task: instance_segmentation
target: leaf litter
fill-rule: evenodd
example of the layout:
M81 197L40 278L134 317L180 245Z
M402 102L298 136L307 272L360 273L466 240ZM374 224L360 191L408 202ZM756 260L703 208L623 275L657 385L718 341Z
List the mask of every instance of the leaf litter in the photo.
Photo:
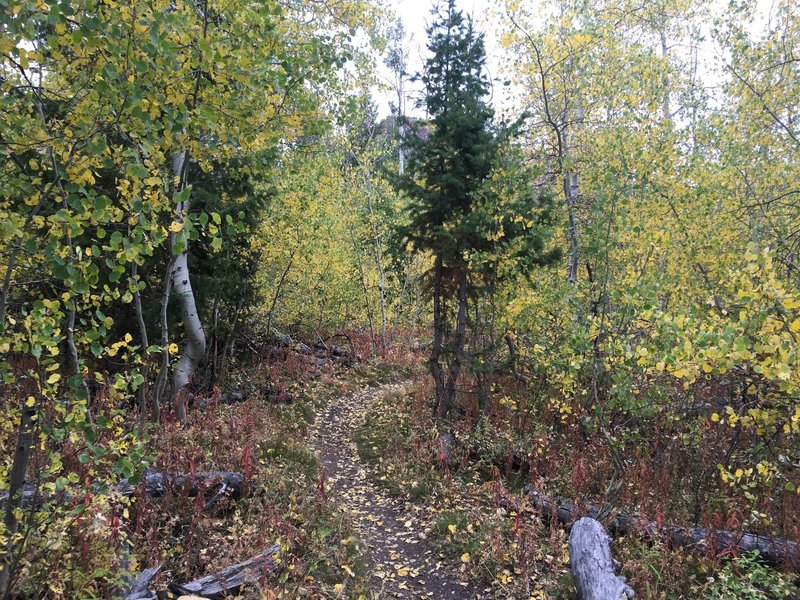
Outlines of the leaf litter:
M424 532L424 510L421 506L390 495L370 478L366 467L358 455L354 434L363 424L365 412L374 401L383 396L402 391L407 382L362 389L318 409L315 421L316 425L311 435L311 445L316 452L324 469L323 484L325 492L351 519L354 527L367 544L373 583L378 598L432 598L483 599L491 596L473 582L463 581L457 569L441 560Z

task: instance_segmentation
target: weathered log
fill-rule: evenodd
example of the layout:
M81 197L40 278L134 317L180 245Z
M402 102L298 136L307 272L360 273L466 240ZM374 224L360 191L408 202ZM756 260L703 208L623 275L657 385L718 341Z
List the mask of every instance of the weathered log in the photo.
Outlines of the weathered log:
M733 554L756 551L766 563L776 566L788 566L800 572L800 545L794 541L749 533L738 533L734 531L696 527L661 526L655 522L618 512L608 524L610 531L616 535L639 533L649 537L661 539L670 547L681 547L693 552L703 553L710 550L718 554ZM538 493L529 484L526 488L530 504L536 511L545 514L555 514L562 524L568 525L580 516L584 515L601 521L605 520L605 515L598 507L590 505L580 512L569 500L558 498L554 499Z
M288 347L292 344L292 340L291 336L287 334L275 333L270 336L269 339L272 343L282 347Z
M280 545L276 543L264 552L252 558L224 569L214 574L197 579L187 583L180 584L173 582L168 586L170 591L176 594L187 594L200 596L204 598L216 599L235 595L244 584L259 582L267 573L276 571L275 555L280 551Z
M294 344L293 349L296 353L307 355L311 355L313 353L311 348L307 345L301 342L297 342L299 343Z
M282 403L289 404L293 402L293 397L280 387L269 383L259 388L247 387L237 390L221 394L216 398L216 403L222 405L245 402L255 394L261 397L261 399L271 403ZM202 399L199 403L199 408L206 408L210 406L214 403L213 395Z
M618 600L623 597L634 598L636 593L627 583L625 577L616 575L620 565L613 558L610 548L610 538L601 524L593 518L583 517L574 524L571 530L568 544L573 581L580 600Z
M131 586L129 592L125 595L124 600L155 600L156 595L148 589L151 581L159 571L162 565L158 565L149 569L145 569L136 579Z
M317 360L317 364L320 365L320 360L346 361L350 360L350 355L347 350L338 345L320 340L314 344L315 354ZM349 337L344 334L337 334L331 337L341 337L346 338L351 347L351 351L355 354L353 345Z
M223 404L231 404L243 402L249 398L251 390L246 388L222 394L221 394L218 400L218 403Z
M190 497L194 497L201 491L205 491L218 488L211 499L206 502L204 509L209 510L223 497L227 496L234 500L238 500L247 494L247 489L245 477L239 473L224 471L215 471L199 472L195 475L161 473L147 470L144 475L144 490L148 495L156 497L161 496L170 489L184 493ZM120 484L120 491L126 494L133 494L133 489L126 485Z
M156 497L162 496L169 488L194 498L200 490L204 492L216 490L211 498L205 505L205 510L209 510L223 497L229 497L235 501L247 495L247 484L243 475L234 472L216 471L199 472L195 475L175 474L164 473L147 470L143 473L144 492L148 495ZM75 496L64 489L51 496L45 496L32 484L24 483L22 502L23 507L39 506L49 501L68 502ZM132 496L136 490L136 485L131 485L126 478L116 486L117 491L126 496ZM0 495L0 509L7 503L8 494Z

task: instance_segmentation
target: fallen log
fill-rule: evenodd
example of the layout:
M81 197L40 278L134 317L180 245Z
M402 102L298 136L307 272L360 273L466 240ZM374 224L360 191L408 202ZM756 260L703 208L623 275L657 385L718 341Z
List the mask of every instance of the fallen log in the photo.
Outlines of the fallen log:
M237 390L232 392L222 394L218 400L220 404L231 404L243 402L248 399L251 390L245 389L241 390Z
M788 566L800 572L800 545L794 541L749 533L738 533L734 531L696 527L660 526L655 522L618 512L608 524L610 531L616 535L640 533L652 538L662 539L670 547L681 547L693 552L705 552L712 551L718 554L733 554L757 551L765 562L774 566ZM561 524L568 525L583 515L602 521L606 516L598 507L590 505L580 512L569 500L558 498L554 499L535 491L529 484L526 488L530 505L540 514L555 514Z
M159 571L162 565L158 565L149 569L145 569L136 579L131 586L127 594L125 595L124 600L155 600L156 595L149 590L149 585L151 581Z
M601 524L593 518L583 517L573 525L568 541L571 569L575 586L579 600L618 600L623 597L634 598L636 593L627 583L626 577L616 575L620 564L614 560L610 548L610 538Z
M264 552L243 562L233 565L213 574L186 583L180 584L174 582L169 584L169 590L175 594L182 595L194 595L212 599L217 599L235 595L243 585L258 582L267 574L276 570L275 555L280 551L280 545L276 543Z
M234 472L222 471L202 471L194 475L164 473L146 470L143 475L143 486L145 494L155 497L163 496L169 489L195 498L199 492L205 493L215 490L212 496L204 505L205 510L210 510L222 497L228 497L234 500L238 500L247 495L247 483L243 475ZM40 506L49 501L69 502L75 496L64 489L51 496L44 496L34 484L25 483L22 492L22 507ZM116 486L116 491L125 496L133 496L137 487L125 479ZM0 496L0 510L4 507L8 500L8 492ZM105 488L94 488L95 492L101 491Z
M223 405L245 402L254 395L260 396L261 399L273 404L291 404L294 400L292 396L279 386L270 383L258 388L248 387L220 394L215 398L213 394L200 400L198 404L199 408L207 408L216 402L216 404Z
M229 497L234 500L239 500L247 494L247 487L245 477L239 473L224 471L202 471L194 475L161 473L147 470L144 474L144 489L146 494L155 497L163 496L170 489L183 493L190 497L194 497L201 493L216 488L216 493L204 504L204 510L209 511L222 497ZM125 483L117 487L124 494L132 494L133 490Z

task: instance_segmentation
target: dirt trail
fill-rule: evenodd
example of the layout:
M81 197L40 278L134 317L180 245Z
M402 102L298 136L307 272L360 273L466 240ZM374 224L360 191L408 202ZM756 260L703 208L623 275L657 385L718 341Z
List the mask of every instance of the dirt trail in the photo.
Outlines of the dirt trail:
M484 598L480 590L473 585L460 581L457 573L443 563L424 535L419 506L391 496L368 478L366 469L359 458L353 436L363 422L366 409L378 397L402 390L404 383L364 389L335 401L317 414L315 431L312 438L313 447L326 470L328 495L349 514L362 537L368 543L374 586L381 598L449 598L469 600Z

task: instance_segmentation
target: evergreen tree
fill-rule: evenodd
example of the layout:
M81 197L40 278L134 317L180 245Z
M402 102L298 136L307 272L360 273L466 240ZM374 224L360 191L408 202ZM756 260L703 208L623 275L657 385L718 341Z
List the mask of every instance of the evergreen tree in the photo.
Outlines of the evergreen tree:
M489 90L489 82L484 73L485 54L483 36L475 31L471 20L458 11L453 0L449 0L433 8L434 19L428 30L430 57L426 60L423 73L418 78L424 85L426 94L423 104L430 120L424 126L417 123L408 137L409 168L400 185L410 195L410 222L403 232L416 249L430 252L434 258L432 277L434 332L429 366L436 386L435 413L442 417L449 411L455 394L455 388L465 357L468 286L468 266L465 255L471 245L470 216L479 193L490 174L498 146L492 126L493 111L484 100ZM448 316L454 313L454 325Z
M432 254L434 261L429 276L433 307L433 338L429 367L436 386L434 413L443 418L454 402L457 381L464 367L471 369L482 389L490 387L484 365L493 364L494 344L477 343L471 350L475 361L468 356L467 317L470 299L475 300L474 314L481 314L478 297L494 296L501 261L515 265L516 272L526 277L532 267L551 263L560 256L557 250L546 251L546 234L551 223L549 198L534 198L523 183L530 178L515 166L517 153L509 143L517 127L503 128L493 126L493 110L485 101L490 85L484 71L485 57L483 35L475 31L471 20L455 9L454 0L435 6L434 19L428 30L430 55L418 80L424 84L426 95L420 106L427 110L427 122L414 121L405 142L409 155L408 170L398 182L409 197L409 223L401 231L403 239L417 250ZM516 182L506 185L506 178L519 174ZM492 175L497 167L499 176L492 183ZM473 321L473 336L480 329Z

